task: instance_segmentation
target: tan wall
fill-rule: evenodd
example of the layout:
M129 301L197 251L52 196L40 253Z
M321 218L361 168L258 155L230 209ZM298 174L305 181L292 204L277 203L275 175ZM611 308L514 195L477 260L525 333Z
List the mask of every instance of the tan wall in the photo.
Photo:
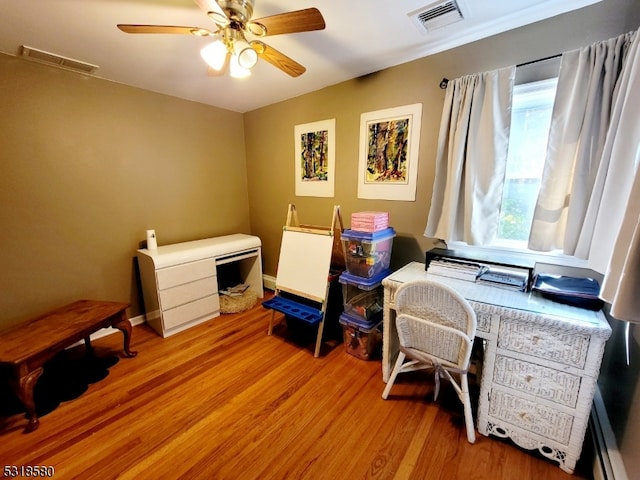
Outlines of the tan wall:
M156 230L159 245L237 232L250 233L242 115L73 73L0 55L0 248L0 328L81 297L131 302L130 316L142 313L134 265L135 252L149 227Z
M261 237L264 245L264 272L275 276L282 227L289 202L295 204L303 223L329 224L333 204L340 204L347 229L351 213L366 210L389 211L391 223L398 235L394 242L392 266L400 266L411 260L422 260L425 249L433 242L423 236L431 197L438 132L444 96L439 84L443 77L454 78L467 74L523 63L557 54L629 31L637 27L640 15L635 0L609 0L598 5L499 35L439 54L359 78L245 114L246 144L252 233ZM423 110L418 172L418 185L415 202L371 200L357 199L360 113L421 102ZM336 118L336 177L334 198L296 197L294 181L294 125ZM619 11L616 21L605 24L598 21L599 12L616 7Z
M393 259L401 259L404 252L411 251L413 255L404 255L404 261L424 251L425 239L419 229L424 229L426 218L423 207L429 204L434 171L429 166L430 152L435 149L443 92L438 87L437 73L424 75L417 63L411 63L329 88L286 102L245 114L245 124L252 231L261 237L264 245L264 272L275 276L281 233L289 203L295 204L302 224L329 225L334 204L340 205L345 226L349 227L351 212L366 210L380 210L389 211L392 226L396 229L398 237L394 240ZM423 103L422 131L420 137L420 153L416 202L378 201L357 199L357 175L360 113L419 102ZM294 196L294 125L336 118L336 173L334 198L298 197ZM423 83L423 88L416 89L416 83Z

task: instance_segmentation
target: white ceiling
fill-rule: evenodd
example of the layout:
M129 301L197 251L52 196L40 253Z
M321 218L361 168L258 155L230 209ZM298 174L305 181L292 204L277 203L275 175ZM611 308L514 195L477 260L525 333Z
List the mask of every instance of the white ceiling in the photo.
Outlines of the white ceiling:
M0 52L19 56L23 45L99 66L94 76L137 87L235 111L244 112L313 91L395 65L403 63L595 3L601 0L457 0L464 17L462 21L427 32L420 29L408 14L441 1L427 0L255 0L253 19L310 7L318 7L326 22L325 30L266 37L264 42L304 65L308 71L299 77L292 78L264 61L259 61L248 79L208 76L206 67L198 51L213 40L187 35L145 34L141 35L125 34L115 27L119 23L194 26L215 30L215 25L192 0L0 0Z

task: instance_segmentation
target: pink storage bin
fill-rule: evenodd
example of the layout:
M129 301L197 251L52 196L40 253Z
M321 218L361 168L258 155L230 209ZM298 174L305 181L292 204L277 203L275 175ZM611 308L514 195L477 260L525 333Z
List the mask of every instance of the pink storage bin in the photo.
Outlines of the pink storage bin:
M371 233L385 230L389 225L389 216L388 212L378 212L367 211L363 212L356 212L351 215L351 230Z

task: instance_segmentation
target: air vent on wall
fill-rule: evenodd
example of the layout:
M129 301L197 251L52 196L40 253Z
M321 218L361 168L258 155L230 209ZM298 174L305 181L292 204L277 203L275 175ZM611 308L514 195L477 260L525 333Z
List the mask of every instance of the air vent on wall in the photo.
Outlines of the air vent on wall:
M66 69L85 74L92 74L100 67L84 62L68 58L55 54L41 50L26 46L22 46L21 51L21 55L26 59Z
M421 29L427 31L445 26L459 21L464 18L456 0L448 0L435 3L414 11L408 14Z

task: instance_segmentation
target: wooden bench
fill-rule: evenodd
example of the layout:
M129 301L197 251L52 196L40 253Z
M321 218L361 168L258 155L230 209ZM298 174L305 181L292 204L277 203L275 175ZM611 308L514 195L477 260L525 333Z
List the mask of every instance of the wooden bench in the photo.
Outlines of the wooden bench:
M121 330L124 336L124 351L126 357L134 357L137 353L130 350L132 328L124 310L130 305L125 303L89 300L80 300L28 321L9 328L0 332L0 367L9 369L11 387L25 407L28 422L24 432L30 432L38 428L39 422L35 408L33 391L36 383L43 371L44 364L58 353L77 342L84 339L87 351L91 352L90 335L103 328L111 327Z

